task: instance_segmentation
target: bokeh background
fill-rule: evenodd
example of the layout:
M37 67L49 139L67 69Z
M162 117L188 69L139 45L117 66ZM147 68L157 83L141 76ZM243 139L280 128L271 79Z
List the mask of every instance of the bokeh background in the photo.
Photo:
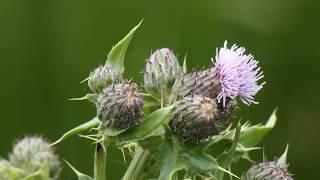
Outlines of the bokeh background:
M319 179L320 145L319 136L320 118L320 59L320 20L319 1L303 0L181 0L174 1L170 0L156 1L152 0L132 1L119 0L115 1L99 0L94 1L72 0L45 1L41 0L0 0L0 75L1 79L0 98L1 126L0 133L0 156L6 157L16 139L25 135L42 134L53 141L67 130L92 118L95 114L95 108L91 103L68 101L72 97L79 97L90 91L86 84L79 84L98 64L103 64L111 47L143 18L144 22L134 37L126 57L126 77L141 83L142 77L140 73L144 66L144 61L150 54L151 50L163 47L169 47L177 53L181 60L187 52L189 67L208 67L211 63L210 58L215 55L215 48L223 45L224 40L228 40L230 45L234 43L243 46L259 60L264 72L267 83L257 97L261 104L248 107L242 106L238 116L256 123L265 122L275 107L279 107L278 112L279 120L276 127L264 140L265 153L272 159L282 153L287 143L290 144L289 155L290 169L295 175L295 179ZM93 145L88 141L74 136L66 141L57 148L57 152L80 170L92 175ZM123 163L119 150L113 149L109 156L108 165L108 176L112 179L119 179L128 164ZM62 173L64 179L76 179L71 170L65 166ZM248 168L245 163L242 168Z

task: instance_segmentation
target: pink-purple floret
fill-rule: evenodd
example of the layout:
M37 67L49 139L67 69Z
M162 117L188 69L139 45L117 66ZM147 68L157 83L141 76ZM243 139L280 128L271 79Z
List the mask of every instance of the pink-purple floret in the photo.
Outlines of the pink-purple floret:
M239 97L242 102L248 105L259 103L254 100L254 97L257 93L263 86L265 82L258 84L258 80L262 79L264 77L263 73L258 66L258 61L254 59L253 55L249 54L250 55L244 54L246 48L240 47L234 44L229 50L227 47L227 41L225 41L224 46L218 50L216 55L214 64L215 66L216 76L219 80L221 87L221 92L217 95L218 102L224 101L223 102L224 105L227 98L233 98Z

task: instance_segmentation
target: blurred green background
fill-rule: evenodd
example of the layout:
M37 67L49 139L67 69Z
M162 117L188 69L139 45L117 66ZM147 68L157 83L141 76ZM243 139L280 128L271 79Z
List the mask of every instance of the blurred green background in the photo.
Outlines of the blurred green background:
M151 0L135 1L119 0L115 1L99 0L92 1L74 0L57 0L53 1L35 0L0 0L0 72L1 82L0 95L1 103L0 156L6 157L16 139L25 135L42 134L52 140L56 139L67 130L92 118L95 114L95 107L87 102L79 102L67 101L72 97L79 97L90 91L86 85L78 83L87 77L88 73L98 65L103 63L111 47L143 18L144 22L134 37L126 57L126 77L141 83L142 77L140 73L144 66L144 61L150 54L151 50L163 47L171 48L182 58L187 52L189 67L210 66L210 58L215 55L215 48L223 45L224 40L228 40L230 45L234 43L243 46L259 60L264 72L267 83L257 97L261 104L248 107L242 106L238 116L255 123L264 122L275 107L279 107L278 114L279 120L277 126L266 138L263 144L267 155L272 159L283 152L287 141L290 145L289 153L290 171L295 174L295 179L319 179L320 153L319 133L320 123L320 94L320 45L320 20L319 1L305 0L183 0L175 1L169 0L155 1ZM89 141L73 136L57 148L57 152L83 172L92 174L93 146ZM112 149L108 162L108 176L112 179L119 179L128 164L123 163L120 152ZM63 170L63 179L76 179L71 170L65 166ZM248 168L245 163L243 169Z

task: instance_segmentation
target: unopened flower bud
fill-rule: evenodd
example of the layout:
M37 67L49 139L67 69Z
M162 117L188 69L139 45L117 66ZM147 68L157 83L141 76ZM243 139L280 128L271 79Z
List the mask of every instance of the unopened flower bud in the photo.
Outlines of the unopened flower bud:
M144 86L147 92L159 99L167 99L170 93L175 80L181 78L183 75L183 70L179 63L177 58L172 51L166 48L162 48L164 49L159 49L154 52L147 61L144 72Z
M293 180L292 175L288 172L287 167L280 166L277 162L272 161L270 162L263 162L259 164L252 166L245 175L244 178L244 180Z
M218 94L220 90L219 82L216 78L216 74L213 67L205 70L193 72L185 75L184 77L178 80L176 80L174 84L172 89L172 93L170 97L170 102L176 101L175 100L179 97L184 97L192 94L206 96L214 99Z
M21 169L25 172L29 174L35 173L37 171L49 171L48 174L50 178L55 179L58 177L60 170L60 163L57 155L55 155L48 142L43 139L44 138L33 136L35 137L26 137L18 141L15 145L12 152L9 156L10 163L15 167Z
M108 85L114 83L120 82L122 79L122 73L118 69L113 67L110 65L103 65L105 66L100 66L96 68L93 72L90 73L88 80L88 85L91 90L95 93L99 93L100 92Z
M143 114L143 102L142 98L139 93L137 84L125 82L121 82L123 83L114 84L107 86L98 96L96 105L97 109L97 115L101 122L102 121L104 126L110 128L118 130L126 129L138 124L140 119Z
M226 128L229 122L229 119L236 107L236 101L230 99L225 107L220 104L216 104L216 100L203 96L199 95L195 95L193 96L186 96L176 103L176 108L173 113L170 120L169 125L172 131L184 142L198 143L206 140L210 137L217 134Z

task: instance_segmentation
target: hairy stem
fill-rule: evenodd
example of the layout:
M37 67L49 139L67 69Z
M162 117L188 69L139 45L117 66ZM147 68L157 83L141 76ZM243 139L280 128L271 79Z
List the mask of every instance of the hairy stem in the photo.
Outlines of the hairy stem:
M106 180L106 159L107 155L106 154L107 147L109 143L108 140L104 140L101 142L96 144L95 154L94 161L94 179L97 180Z
M148 160L150 156L150 152L147 150L145 150L139 146L137 149L137 150L129 167L124 175L122 180L136 180L140 178L141 176L141 172L142 174L146 163Z

